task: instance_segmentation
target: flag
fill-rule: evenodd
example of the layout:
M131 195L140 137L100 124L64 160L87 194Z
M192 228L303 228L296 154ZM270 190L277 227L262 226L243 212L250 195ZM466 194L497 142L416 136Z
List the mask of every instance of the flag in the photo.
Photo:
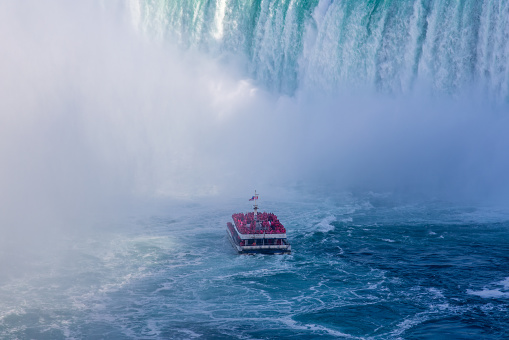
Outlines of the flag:
M253 197L248 200L250 201L257 200L258 198L258 196L251 196Z

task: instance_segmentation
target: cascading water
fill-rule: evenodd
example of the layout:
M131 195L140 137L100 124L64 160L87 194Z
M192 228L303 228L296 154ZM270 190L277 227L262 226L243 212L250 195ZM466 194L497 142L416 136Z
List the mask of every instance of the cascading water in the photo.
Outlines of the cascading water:
M135 1L130 4L138 26L160 37L172 37L183 45L208 51L215 55L236 54L248 60L248 69L251 76L273 90L291 94L302 88L334 91L340 88L374 89L386 93L408 93L419 83L437 93L456 93L472 87L480 88L498 100L507 100L509 95L509 1L470 0L464 1L438 0L391 1L323 0L279 0L238 1L226 0L205 1L195 0Z

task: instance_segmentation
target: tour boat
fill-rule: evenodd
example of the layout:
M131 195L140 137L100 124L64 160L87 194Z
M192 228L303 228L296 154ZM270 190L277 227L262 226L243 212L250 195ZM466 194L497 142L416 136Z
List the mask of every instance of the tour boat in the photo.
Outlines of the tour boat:
M232 215L233 222L227 222L227 235L232 245L239 254L291 254L291 246L287 240L286 231L284 227L279 221L276 215L272 213L258 212L258 206L256 203L258 199L258 195L255 190L255 195L249 200L255 202L253 206L254 211L246 213L236 213Z

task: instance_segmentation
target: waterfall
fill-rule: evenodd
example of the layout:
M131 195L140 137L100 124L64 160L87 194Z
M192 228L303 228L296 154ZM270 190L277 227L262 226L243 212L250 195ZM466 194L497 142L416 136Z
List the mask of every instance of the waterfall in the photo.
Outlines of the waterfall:
M433 92L452 94L471 88L481 89L493 98L504 101L509 100L509 0L492 1L464 0L428 0L400 1L346 0L339 1L327 0L251 0L247 1L219 0L159 0L145 1L133 0L132 5L136 25L146 33L164 39L173 39L185 48L197 48L213 55L237 54L246 59L248 75L273 91L290 94L301 88L335 91L345 88L371 89L384 93L409 93L419 84L429 87Z

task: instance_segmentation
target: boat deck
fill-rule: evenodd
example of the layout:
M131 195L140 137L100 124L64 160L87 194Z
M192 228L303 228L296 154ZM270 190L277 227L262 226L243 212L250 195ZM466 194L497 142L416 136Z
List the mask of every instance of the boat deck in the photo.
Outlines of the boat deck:
M232 218L235 223L227 222L227 233L232 244L237 251L241 254L254 254L258 253L269 254L287 254L291 253L291 246L288 242L286 235L286 230L273 213L261 213L255 214L253 212L245 214L241 213L233 214Z

